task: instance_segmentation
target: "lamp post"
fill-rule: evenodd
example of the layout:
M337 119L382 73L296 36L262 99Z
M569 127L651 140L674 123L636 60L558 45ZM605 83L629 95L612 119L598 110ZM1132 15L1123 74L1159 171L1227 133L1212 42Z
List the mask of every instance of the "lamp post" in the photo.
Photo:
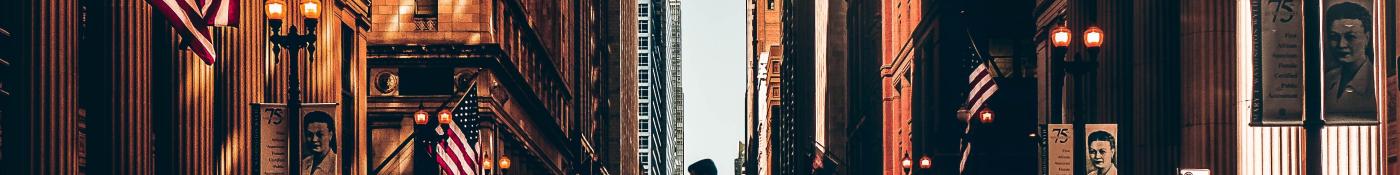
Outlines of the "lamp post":
M1052 95L1051 104L1060 104L1064 96L1062 91L1067 79L1064 75L1064 65L1060 64L1065 62L1065 56L1072 39L1071 29L1064 25L1060 25L1051 31L1052 58L1048 59L1049 68L1055 71L1048 71L1051 77L1059 79L1058 81L1051 79L1050 92L1059 93L1062 95ZM1054 106L1050 108L1051 114L1050 123L1063 123L1069 120L1064 113L1064 108L1060 106Z
M493 162L492 160L495 158L485 158L486 161L482 161L481 166L482 164L482 169L486 172L483 174L490 175L494 175L494 173L492 170L494 169Z
M435 162L433 147L438 140L439 135L433 130L440 122L433 119L441 117L435 117L425 110L421 102L418 110L413 113L414 127L415 131L413 136L417 142L413 158L414 162L424 162L422 163L416 163L413 165L415 173L429 174L438 172L437 164L429 162Z
M982 124L989 124L993 122L994 120L994 113L992 110L988 109L984 109L980 114L978 118Z
M1062 24L1051 31L1052 57L1058 57L1062 59L1053 59L1052 69L1057 70L1052 72L1052 77L1061 77L1063 81L1052 84L1052 92L1064 92L1064 94L1054 98L1052 103L1063 102L1060 100L1067 96L1072 99L1051 110L1066 109L1071 111L1052 112L1056 114L1061 114L1061 119L1050 123L1061 123L1072 122L1074 133L1084 133L1085 118L1089 113L1089 103L1090 97L1086 95L1094 91L1094 81L1088 80L1095 76L1099 51L1104 42L1105 36L1103 30L1096 26L1091 25L1085 29L1082 48L1085 53L1077 54L1072 57L1066 57L1066 53L1070 48L1072 39L1071 30ZM1075 174L1084 174L1085 161L1081 158L1075 160L1074 166ZM1084 145L1074 143L1076 155L1084 155ZM989 111L983 114L984 123L990 123L993 114ZM1073 137L1076 143L1084 141L1079 137ZM1062 91L1058 88L1066 88L1070 90ZM1062 63L1063 67L1053 66Z
M508 156L502 155L501 154L500 159L497 163L502 172L501 174L507 174L508 170L511 166L511 161Z
M266 15L269 28L272 33L269 37L269 41L274 44L273 51L276 56L281 48L288 50L289 69L287 74L288 82L287 112L292 116L289 128L290 140L299 140L301 132L297 131L300 121L300 110L301 104L298 87L299 83L297 75L298 63L296 59L299 49L305 47L309 51L314 51L316 38L315 29L319 15L319 0L306 0L299 4L304 18L303 22L307 30L305 34L300 33L294 25L289 27L288 33L284 35L280 33L282 23L286 16L286 4L281 0L269 0L266 5ZM295 156L290 158L291 174L300 174L300 159L296 154L301 152L298 145L291 145L288 152Z
M926 155L924 156L922 156L919 161L919 168L924 169L930 169L931 167L931 158Z
M906 175L907 174L912 174L911 169L912 171L912 160L906 155L900 162L900 164Z
M439 123L442 124L446 125L447 124L451 124L452 120L449 110L445 109L439 112L437 118Z

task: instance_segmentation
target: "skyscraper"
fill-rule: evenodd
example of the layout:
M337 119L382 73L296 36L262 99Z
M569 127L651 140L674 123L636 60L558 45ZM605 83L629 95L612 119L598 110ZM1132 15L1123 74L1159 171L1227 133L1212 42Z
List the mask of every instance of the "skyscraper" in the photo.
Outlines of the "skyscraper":
M683 172L684 162L682 155L683 140L681 134L683 128L680 116L683 112L680 84L680 25L680 0L638 0L638 62L637 66L638 76L638 106L640 111L638 116L639 168L645 174L660 175Z
M672 174L679 175L684 175L686 166L686 162L684 156L684 94L682 86L681 27L681 0L666 0L665 39L666 57L668 61L669 75L668 94L672 104L667 108L670 115L670 128L672 132L669 144L670 152L669 156Z

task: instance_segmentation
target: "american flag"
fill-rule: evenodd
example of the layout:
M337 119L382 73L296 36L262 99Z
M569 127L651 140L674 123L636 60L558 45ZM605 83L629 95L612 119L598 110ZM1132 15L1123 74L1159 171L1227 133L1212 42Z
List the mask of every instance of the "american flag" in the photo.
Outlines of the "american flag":
M213 64L217 57L212 38L209 32L208 26L237 26L238 0L146 0L156 10L161 13L176 31L190 43L189 47L207 64Z
M469 175L476 174L480 169L480 158L478 150L476 147L476 137L479 136L479 131L476 126L480 117L476 93L477 87L473 84L452 110L451 115L452 119L450 124L444 124L435 130L440 134L446 137L443 141L434 146L437 151L437 162L445 173L443 174L460 175Z
M974 53L972 61L977 65L969 75L969 82L971 86L967 102L969 107L967 112L969 112L966 123L967 125L964 131L964 136L961 140L960 148L962 152L962 157L959 163L959 174L966 173L966 166L970 153L970 140L966 137L970 137L972 126L972 120L985 106L986 101L998 90L998 85L995 83L993 73L987 62L982 62L981 55L974 45L970 50Z
M969 76L969 82L972 87L970 90L967 103L971 107L967 110L974 112L979 111L984 107L987 100L998 90L998 86L993 79L994 77L992 72L987 65L989 63L978 63Z

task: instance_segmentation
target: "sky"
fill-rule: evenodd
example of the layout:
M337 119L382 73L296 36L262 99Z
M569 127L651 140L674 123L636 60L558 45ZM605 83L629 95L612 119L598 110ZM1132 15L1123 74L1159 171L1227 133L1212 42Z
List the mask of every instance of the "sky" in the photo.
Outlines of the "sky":
M736 156L744 127L744 65L744 16L745 2L741 0L682 0L681 20L682 28L682 84L685 95L685 155L686 165L708 158L715 161L719 174L733 174L733 161Z

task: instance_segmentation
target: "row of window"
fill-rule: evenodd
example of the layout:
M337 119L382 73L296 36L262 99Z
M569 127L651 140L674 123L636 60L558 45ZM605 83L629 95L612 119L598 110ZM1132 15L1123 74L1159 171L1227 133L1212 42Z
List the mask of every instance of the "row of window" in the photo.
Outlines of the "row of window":
M649 33L650 20L645 18L650 18L650 4L638 4L638 17L643 19L638 20L638 47L639 51L638 56L638 63L639 67L650 67L650 57L648 53L639 52L649 50L650 36L643 36ZM650 91L650 87L645 85L638 85L639 100L638 108L644 110L639 110L639 116L650 116L650 111L645 109L650 109L650 103L646 101L650 98ZM650 83L650 71L646 69L640 69L638 72L639 84L645 84ZM639 135L639 148L643 150L648 150L651 148L650 143L650 136L646 135ZM649 119L639 119L638 128L638 132L647 133L651 131ZM650 169L650 161L639 161L642 174L651 174ZM651 156L649 152L639 152L639 158L642 160L648 160Z

